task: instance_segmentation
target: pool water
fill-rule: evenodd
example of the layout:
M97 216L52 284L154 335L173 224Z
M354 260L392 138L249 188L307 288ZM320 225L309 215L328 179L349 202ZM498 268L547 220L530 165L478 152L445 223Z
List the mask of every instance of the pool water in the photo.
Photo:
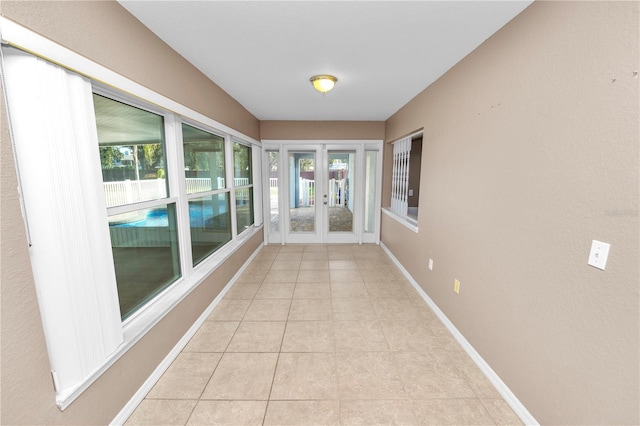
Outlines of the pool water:
M112 227L168 227L169 224L167 210L166 208L158 208L156 209L150 209L146 211L146 215L143 219L128 221L123 223L111 224ZM210 221L214 218L213 207L210 205L194 204L189 204L190 227L202 227L206 225L208 221ZM215 217L226 213L226 207L224 204L219 207Z

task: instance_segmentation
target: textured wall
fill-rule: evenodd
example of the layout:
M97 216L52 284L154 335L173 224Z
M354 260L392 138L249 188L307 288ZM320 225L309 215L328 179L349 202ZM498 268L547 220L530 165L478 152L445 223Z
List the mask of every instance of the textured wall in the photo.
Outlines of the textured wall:
M387 142L424 127L419 223L417 235L383 214L382 240L541 424L639 424L639 218L638 214L639 100L638 2L536 2L388 120L386 124ZM606 272L586 265L592 239L612 243ZM383 204L389 202L390 162L386 155ZM453 293L453 280L461 280L460 295ZM427 271L428 257L434 259L434 271Z
M2 101L0 123L0 149L1 203L0 207L1 293L1 404L0 423L33 425L48 424L104 425L111 421L245 261L262 242L262 234L257 234L208 278L63 412L55 406L55 397L27 247L26 235L18 198L16 173L6 119L6 109ZM254 117L178 55L165 45L115 2L2 2L2 15L18 22L91 59L195 110L259 140L259 122Z

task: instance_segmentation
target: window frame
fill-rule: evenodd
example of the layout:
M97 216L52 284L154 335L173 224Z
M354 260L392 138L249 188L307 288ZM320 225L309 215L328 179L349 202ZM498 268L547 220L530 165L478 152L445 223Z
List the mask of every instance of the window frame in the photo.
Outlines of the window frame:
M183 175L186 168L184 161L184 136L182 130L184 125L188 126L217 137L221 138L223 143L223 150L225 173L225 184L223 188L211 189L206 191L192 192L187 192L186 187L186 179L185 182L185 190L186 196L192 198L193 195L203 195L201 196L214 195L223 192L229 189L226 179L226 176L228 165L226 148L227 142L227 136L222 132L217 131L214 129L184 117L182 117L180 129L180 139L182 143L182 162L180 166L181 172Z
M236 194L238 189L249 189L252 202L252 207L254 219L252 223L245 229L241 231L238 230L238 224L237 209L235 212L235 230L238 235L243 233L252 227L255 227L256 221L256 209L254 199L255 201L256 192L254 188L256 176L254 156L255 154L253 147L249 144L236 138L232 138L231 141L233 160L233 166L231 183L233 181L233 198L234 208L236 205ZM233 145L236 144L247 147L249 151L251 167L251 172L250 183L247 185L236 185L235 172L235 150L233 150Z
M179 148L180 156L178 166L183 180L180 185L180 189L187 202L181 204L179 208L182 212L181 221L190 232L189 202L197 198L202 198L227 193L229 194L229 215L233 216L234 211L231 206L232 202L232 188L228 186L229 178L229 165L233 166L233 159L229 160L228 147L230 140L230 136L211 127L182 116L177 131L179 134ZM183 124L214 135L223 138L223 146L225 173L225 187L201 192L187 193L186 186L186 179L184 175L185 166L184 163L184 140L182 130ZM191 238L189 233L187 241L190 249L184 255L186 267L191 268L197 268L222 249L228 244L234 240L237 236L233 231L233 219L231 216L231 240L202 259L198 263L194 265L191 247Z
M177 217L179 263L180 269L179 276L140 307L130 314L122 321L123 329L133 322L148 309L152 309L152 305L158 298L166 296L174 285L182 281L185 277L185 251L183 247L185 240L181 225L184 220L184 213L181 208L181 182L180 177L176 176L179 172L179 163L177 159L178 150L173 140L176 136L174 129L177 124L181 124L181 118L175 114L156 105L144 102L142 99L122 93L111 87L108 87L91 79L93 93L113 100L163 117L164 134L165 164L167 180L167 197L106 208L107 219L114 215L149 208L153 208L174 203Z
M168 204L176 204L178 239L180 258L180 276L146 303L122 321L125 343L130 335L135 336L144 329L144 323L151 321L157 316L156 323L194 289L207 275L211 273L231 255L239 245L252 236L253 232L242 233L242 239L236 231L235 187L227 182L233 182L234 165L233 152L233 142L252 147L258 146L258 142L246 136L240 138L234 130L234 134L227 133L212 125L217 123L207 118L208 124L202 123L191 117L179 114L163 108L162 104L144 100L130 93L125 93L92 79L92 92L128 105L163 116L165 136L165 155L168 190L168 197L160 199L107 208L107 216L145 208ZM186 184L184 172L184 155L182 131L182 123L223 138L224 142L225 188L188 194L186 190ZM188 204L191 199L221 194L228 193L232 235L229 241L194 265L191 247L189 208ZM177 297L176 302L166 305L161 299ZM184 284L192 281L192 277L198 277L192 285Z
M389 207L383 207L381 211L388 216L414 232L418 233L418 222L417 218L411 217L408 213L402 210L409 206L403 206L402 203L408 204L409 191L410 169L412 145L414 140L421 137L424 143L423 134L423 130L421 129L408 135L389 142L391 150L391 186L390 203ZM395 147L399 143L408 143L409 146L408 155L405 160L396 158ZM422 172L422 165L420 169L420 175ZM396 169L397 166L400 170Z

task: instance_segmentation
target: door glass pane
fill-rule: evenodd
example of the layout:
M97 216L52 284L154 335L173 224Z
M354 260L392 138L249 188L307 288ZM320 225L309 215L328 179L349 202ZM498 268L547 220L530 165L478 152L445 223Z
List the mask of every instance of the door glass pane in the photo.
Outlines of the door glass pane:
M343 152L329 151L328 156L328 210L329 232L353 232L353 215L355 198L352 192L354 187L354 174L355 152Z
M280 228L279 223L279 202L278 179L278 173L279 151L267 151L267 159L268 163L267 168L269 172L269 184L270 206L270 220L269 224L271 232L278 233Z
M190 228L193 263L194 266L203 260L221 247L232 238L231 227L231 221L229 203L229 192L225 192L217 194L189 200L189 206Z
M188 194L225 188L224 140L222 137L209 133L182 123L184 155L186 190Z
M164 117L99 95L93 94L103 181L107 207L118 206L163 198L167 198L167 188L164 145Z
M109 226L121 314L123 320L181 276L177 238L175 204L169 204L145 209L109 216Z
M365 201L364 232L369 233L374 233L375 211L375 191L377 159L377 151L366 151L365 168Z
M289 172L290 214L290 233L304 233L315 232L315 153L311 152L296 152L289 154Z

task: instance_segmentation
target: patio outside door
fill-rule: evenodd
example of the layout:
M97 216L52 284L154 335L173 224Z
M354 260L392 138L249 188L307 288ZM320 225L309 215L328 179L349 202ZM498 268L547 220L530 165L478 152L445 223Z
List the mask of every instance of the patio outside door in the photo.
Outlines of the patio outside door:
M323 242L330 243L358 243L356 232L355 221L359 218L360 202L356 199L355 190L360 187L360 183L356 177L356 158L357 154L356 147L352 149L331 150L325 148L326 161L323 179L325 184L323 196L323 217L325 221L325 232Z
M310 146L303 149L285 149L287 168L284 172L286 188L280 187L284 193L285 204L280 212L285 223L284 230L285 242L294 243L321 243L323 224L321 214L322 170L318 168L319 158L321 163L322 152L319 146Z
M270 221L266 225L266 240L270 243L346 243L377 242L378 229L374 224L379 208L379 186L377 168L381 146L363 143L317 144L291 144L283 143L276 146L265 142L266 178L270 183L268 191Z

